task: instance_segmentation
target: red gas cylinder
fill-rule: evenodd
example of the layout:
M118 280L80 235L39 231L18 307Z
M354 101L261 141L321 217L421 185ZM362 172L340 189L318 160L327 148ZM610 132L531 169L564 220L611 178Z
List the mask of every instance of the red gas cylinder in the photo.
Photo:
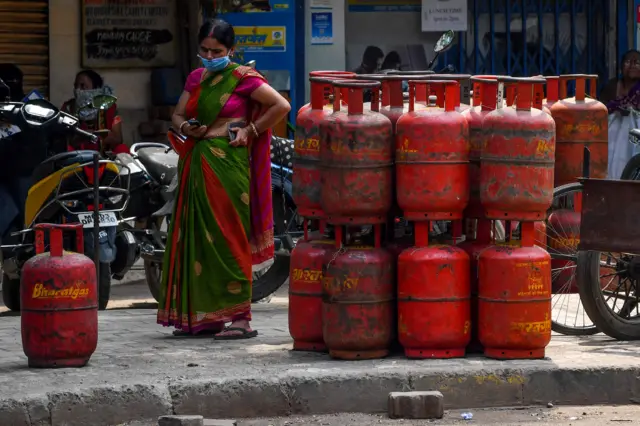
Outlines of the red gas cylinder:
M395 337L395 267L393 255L385 249L359 246L348 246L326 257L326 267L323 283L323 337L330 354L334 358L351 360L381 358L388 355L390 346Z
M431 77L433 80L450 81L455 81L459 84L460 92L455 104L455 110L459 112L463 112L467 110L471 107L471 98L470 94L471 88L471 75L463 74L436 74ZM438 99L437 107L444 108L444 96L441 96L442 91L444 91L444 87L440 85L431 86L430 94L435 95Z
M395 135L395 127L398 120L404 113L408 112L408 105L410 104L404 102L404 94L402 86L403 82L408 80L423 81L432 79L430 75L418 75L409 77L404 75L387 75L381 77L382 87L382 99L380 112L391 120L392 125L394 129L394 137Z
M555 187L576 181L583 173L583 153L584 147L588 147L590 151L590 178L606 178L608 167L608 110L604 104L592 98L586 98L586 81L591 79L591 85L594 89L596 76L586 75L562 75L560 79L560 100L551 106L550 111L556 123L557 144L556 149L555 176ZM569 80L575 80L576 91L574 97L565 99L562 95L566 95L566 85Z
M479 337L487 357L501 359L544 358L545 348L551 340L551 274L550 255L543 249L537 246L520 247L503 245L486 248L479 256L478 265L479 299Z
M491 237L491 229L492 225L491 221L483 219L478 219L475 239L464 241L456 246L465 251L469 257L470 261L470 272L471 318L470 341L467 347L467 352L474 353L483 353L482 345L479 340L478 331L478 257L482 251L493 245Z
M431 81L425 82L410 80L409 85L410 95L409 112L401 117L397 122L396 149L396 187L398 204L408 220L448 220L461 219L469 197L469 134L467 120L463 115L454 110L459 88L458 83L454 81ZM432 108L421 111L414 111L416 86L428 84L432 86L445 85L445 109Z
M379 112L379 82L355 80L334 81L334 112L323 121L320 126L321 140L321 204L330 224L373 224L385 222L392 204L393 150L392 128L390 120ZM363 111L363 89L372 89L372 111ZM348 111L340 111L340 88L347 88L349 92Z
M86 365L97 346L98 334L98 301L95 264L83 254L83 225L62 225L40 224L35 226L35 244L36 256L28 260L24 265L21 276L21 322L23 350L28 359L29 367L51 368L60 367L81 367ZM77 253L63 252L63 230L76 230L75 244ZM45 233L48 229L50 252L45 253Z
M550 114L550 109L559 99L559 76L545 76L547 92L546 97L543 101L543 106L547 108L547 109Z
M483 126L484 117L496 108L498 85L490 82L496 80L498 76L475 76L470 79L473 84L473 103L475 106L463 112L464 117L467 119L469 130L469 178L470 192L469 201L466 209L464 215L469 218L481 218L485 215L480 199L480 162L482 147L484 139Z
M322 240L298 242L291 254L290 263L289 301L289 331L293 341L293 349L305 351L325 351L326 347L323 340L322 321L322 273L323 263L327 255L336 251L334 241Z
M293 176L293 198L299 213L302 217L313 219L324 217L320 201L320 134L319 125L333 110L325 107L324 87L331 87L331 79L320 77L310 77L311 89L311 101L310 108L302 108L298 114L296 121L295 143L293 159L293 165L296 172Z
M517 100L515 106L499 108L485 116L483 125L486 136L482 149L480 183L480 197L487 218L494 219L535 221L545 219L553 198L553 170L555 158L555 123L551 116L538 109L531 108L533 93L533 84L543 84L545 79L500 77L497 81L505 83L507 87L517 84Z
M353 72L337 71L313 71L309 73L310 81L312 77L313 78L321 78L326 80L343 79L349 79L353 78L357 75ZM323 83L323 96L324 100L323 103L326 107L329 103L329 98L332 92L332 88L330 84ZM298 114L299 114L311 108L311 103L307 103L298 110ZM311 82L311 91L313 85ZM345 103L346 99L342 102Z
M416 246L407 249L401 253L398 260L398 336L408 358L445 358L462 357L470 340L471 323L470 298L470 259L465 251L455 246L447 245L428 245L429 222L415 222Z

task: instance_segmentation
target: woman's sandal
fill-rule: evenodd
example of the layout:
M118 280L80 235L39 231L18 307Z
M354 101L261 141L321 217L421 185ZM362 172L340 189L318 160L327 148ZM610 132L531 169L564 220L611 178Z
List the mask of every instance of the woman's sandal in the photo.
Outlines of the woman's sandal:
M236 331L241 332L241 334L215 335L213 340L236 340L247 339L255 337L259 334L257 330L248 331L244 328L238 327L227 327L218 333L223 333L231 331Z

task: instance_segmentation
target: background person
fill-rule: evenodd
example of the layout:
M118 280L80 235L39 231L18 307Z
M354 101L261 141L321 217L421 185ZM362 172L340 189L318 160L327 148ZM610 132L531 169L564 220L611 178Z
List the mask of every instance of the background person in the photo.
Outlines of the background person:
M123 143L122 128L122 123L117 111L117 107L115 103L103 113L104 122L100 124L96 119L99 113L98 109L82 107L90 103L95 96L102 95L113 95L113 89L109 86L104 84L103 78L96 72L92 70L83 70L77 73L74 82L74 97L63 104L61 110L79 118L81 129L89 132L105 129L110 131L102 140L103 148L110 150L115 154L129 152L129 148ZM73 140L71 149L96 149L95 145L79 137Z
M619 179L627 163L635 153L637 147L629 142L629 130L640 127L640 121L638 115L640 111L640 53L636 50L630 50L623 55L621 62L621 72L620 77L609 82L601 94L601 101L606 103L609 113L608 142L608 178L613 179Z

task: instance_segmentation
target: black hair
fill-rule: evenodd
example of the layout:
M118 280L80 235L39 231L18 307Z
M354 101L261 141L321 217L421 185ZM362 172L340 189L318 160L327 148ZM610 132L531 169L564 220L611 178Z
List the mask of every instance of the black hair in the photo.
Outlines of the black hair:
M367 46L363 54L362 64L369 68L375 68L377 64L378 59L384 58L384 53L379 47L375 46Z
M76 75L76 80L81 76L83 75L90 79L92 83L93 89L95 89L102 88L104 85L104 81L100 74L93 70L89 69L85 70L83 70L79 71Z
M211 37L229 49L233 48L235 45L235 33L232 25L225 21L220 19L210 19L202 24L198 33L198 43L200 43L207 38Z
M392 69L398 66L402 63L400 56L397 51L391 51L385 57L381 67L382 70Z

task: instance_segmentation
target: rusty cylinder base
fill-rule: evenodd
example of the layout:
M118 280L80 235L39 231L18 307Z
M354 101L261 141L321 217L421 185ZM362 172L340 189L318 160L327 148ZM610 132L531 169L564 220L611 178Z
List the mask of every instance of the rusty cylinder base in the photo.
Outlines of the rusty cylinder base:
M317 342L294 340L293 343L293 350L296 351L322 352L326 352L327 348L324 342Z
M83 367L87 365L91 357L80 357L82 358L58 359L42 359L28 358L28 368L76 368Z
M497 348L485 348L484 352L484 356L494 359L503 360L530 359L541 359L545 357L545 349L525 350L495 349Z
M358 351L332 350L329 351L330 356L335 359L346 360L363 360L378 359L386 357L390 354L388 349L382 349L380 350Z
M439 359L462 358L465 356L465 350L460 348L446 349L428 349L425 348L421 349L405 349L405 356L410 359Z

